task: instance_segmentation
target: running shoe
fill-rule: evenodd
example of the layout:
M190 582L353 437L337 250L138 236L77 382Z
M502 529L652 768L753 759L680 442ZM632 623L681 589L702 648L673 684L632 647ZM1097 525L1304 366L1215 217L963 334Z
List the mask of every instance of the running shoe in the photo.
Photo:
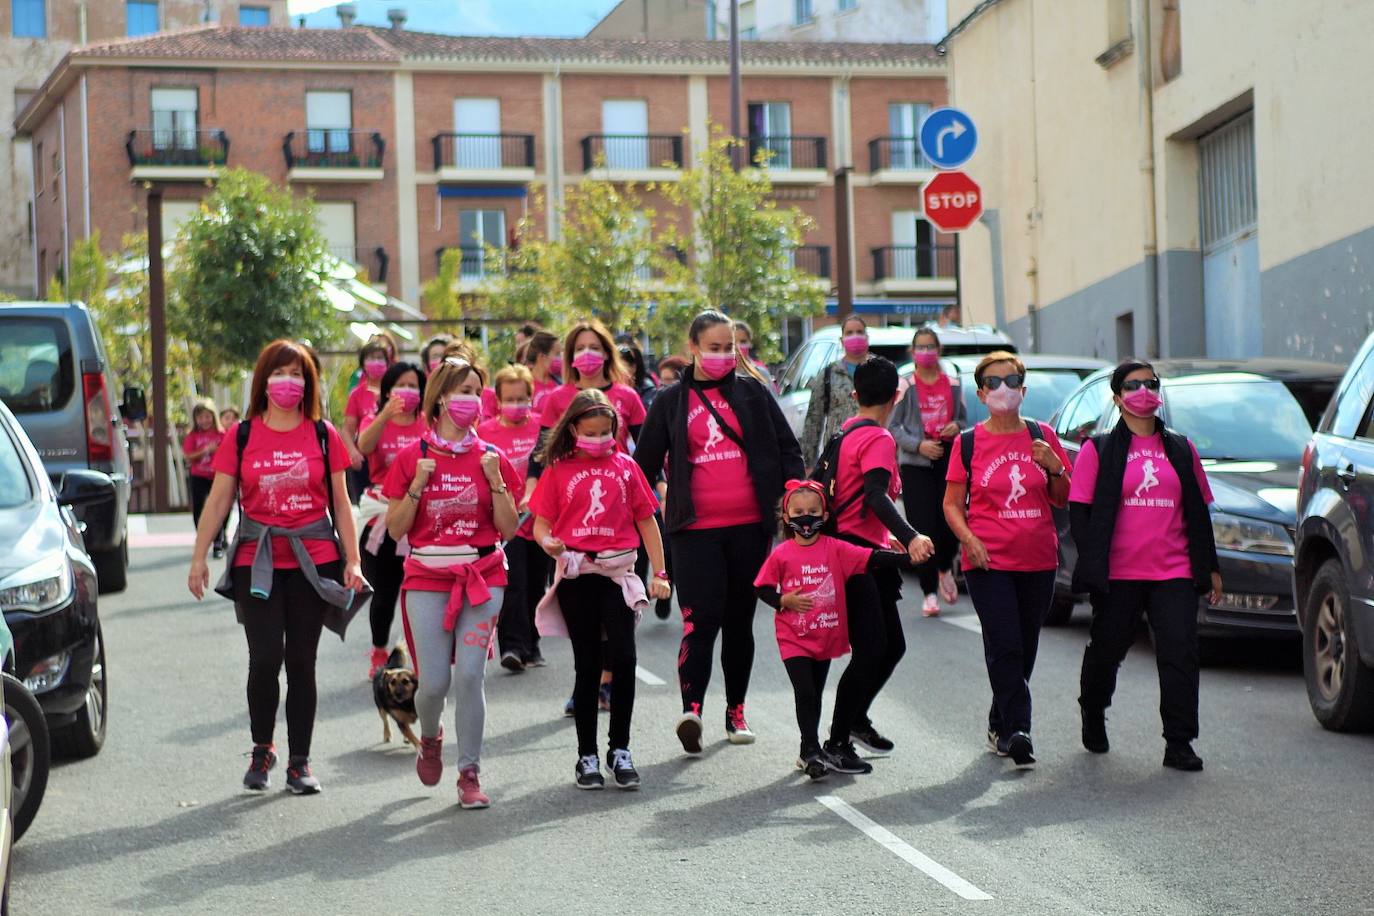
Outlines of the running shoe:
M703 724L700 715L692 712L684 712L677 722L676 729L676 734L682 745L684 752L691 756L701 755L702 745Z
M520 655L513 651L507 651L502 654L500 661L501 666L512 672L518 673L524 671L526 666Z
M1008 756L1007 743L1001 740L994 729L989 728L986 735L986 744L988 752L994 754L999 757L1004 757Z
M575 707L574 698L570 696L566 702L563 709L563 717L573 717L575 714Z
M307 757L294 757L289 760L286 772L286 781L288 790L294 795L311 795L320 793L322 787L317 778L313 776Z
M640 785L640 777L633 764L630 752L626 749L613 749L608 752L607 764L613 776L617 788L624 789L637 789Z
M587 790L599 790L604 788L605 781L600 769L600 763L596 753L580 757L575 769L575 783L577 788Z
M1081 728L1081 738L1084 748L1095 754L1104 754L1108 752L1110 747L1105 724L1105 713L1100 710L1089 710L1085 708L1081 710L1082 723Z
M824 747L828 766L836 772L853 775L861 775L871 773L873 769L871 765L859 757L853 743L840 743L832 740L827 742Z
M852 728L850 734L851 740L856 744L874 753L890 753L896 745L892 741L881 734L870 723L865 725Z
M416 772L422 784L426 786L435 786L441 781L443 766L442 754L443 734L441 729L440 735L435 737L421 737L421 746L416 762Z
M952 571L946 570L940 573L938 590L940 598L947 604L954 604L958 599L959 593L957 583Z
M269 786L270 781L269 772L276 766L277 758L273 745L255 744L251 752L251 760L250 765L242 780L245 788L254 791L265 791Z
M1007 742L1007 755L1011 757L1017 769L1033 769L1036 763L1033 751L1033 745L1030 737L1026 732L1018 731L1011 735Z
M525 668L541 668L546 666L547 662L539 650L535 650L534 652L524 657L523 661Z
M482 792L476 766L470 766L460 771L457 786L460 807L464 809L479 809L489 807L491 803L490 798Z
M389 651L385 648L381 648L373 647L370 651L370 664L368 676L369 681L373 680L376 676L378 672L384 668L389 658Z
M601 683L599 688L598 701L598 706L600 711L610 712L611 706L611 682Z
M744 703L726 709L726 723L725 727L728 741L732 744L743 745L754 743L756 737L747 723L744 712Z
M803 750L796 763L797 769L802 770L813 782L822 779L829 774L830 768L826 756L819 747Z
M1195 772L1203 770L1203 760L1193 751L1189 742L1179 742L1166 745L1166 750L1163 761L1163 766L1187 772Z
M671 614L671 599L657 599L655 605L655 614L659 620L668 620Z
M922 615L927 618L939 616L941 610L939 598L936 594L926 594L922 607Z
M225 549L223 545L216 543L212 549L212 557L215 559L223 559Z

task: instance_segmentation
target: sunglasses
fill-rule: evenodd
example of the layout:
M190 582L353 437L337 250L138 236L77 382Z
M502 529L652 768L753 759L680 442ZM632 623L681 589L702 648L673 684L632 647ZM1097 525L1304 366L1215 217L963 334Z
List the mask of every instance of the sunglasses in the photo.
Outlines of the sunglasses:
M1122 385L1122 390L1126 392L1130 392L1138 390L1143 387L1151 391L1158 392L1161 386L1160 380L1156 378L1142 380L1138 379L1125 381Z
M984 375L983 380L983 385L986 390L991 391L995 391L1005 383L1009 389L1020 389L1024 381L1023 375L1018 373L1011 373L1005 376Z

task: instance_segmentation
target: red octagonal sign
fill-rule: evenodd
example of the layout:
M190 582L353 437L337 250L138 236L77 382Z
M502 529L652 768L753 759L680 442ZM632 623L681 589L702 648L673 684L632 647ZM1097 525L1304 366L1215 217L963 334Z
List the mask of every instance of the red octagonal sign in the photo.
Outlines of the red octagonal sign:
M978 184L962 171L945 171L938 174L922 187L922 203L926 219L944 232L959 232L970 228L978 219L983 211L981 190Z

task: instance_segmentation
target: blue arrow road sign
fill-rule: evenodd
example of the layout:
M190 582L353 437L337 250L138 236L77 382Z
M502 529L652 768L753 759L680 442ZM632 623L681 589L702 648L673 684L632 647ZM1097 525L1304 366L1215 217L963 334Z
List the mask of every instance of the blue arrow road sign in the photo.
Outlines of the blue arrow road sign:
M926 159L938 169L954 169L960 167L972 157L977 145L977 131L972 119L963 111L952 107L943 107L933 111L925 118L920 131L920 144Z

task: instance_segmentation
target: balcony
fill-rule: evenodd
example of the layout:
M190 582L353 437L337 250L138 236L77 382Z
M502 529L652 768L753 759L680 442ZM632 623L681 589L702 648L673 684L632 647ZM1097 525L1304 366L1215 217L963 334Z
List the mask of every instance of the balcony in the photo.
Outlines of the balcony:
M504 251L493 252L481 246L456 246L461 253L460 267L456 290L461 293L476 293L490 278L508 275L508 267ZM441 265L444 254L448 251L454 250L454 245L436 249L436 265Z
M677 181L684 165L683 150L683 137L679 135L606 135L588 135L581 140L583 169L588 176L613 181Z
M535 137L530 134L479 134L446 132L435 135L432 139L434 169L440 182L489 184L527 184L535 179Z
M827 155L827 142L825 137L787 136L750 136L747 141L749 162L756 165L763 158L763 166L773 184L821 184L828 178Z
M385 141L377 131L308 128L301 131L288 132L283 141L282 149L286 164L288 181L313 182L362 182L381 181L384 176L383 165Z
M871 182L875 185L920 185L930 180L937 171L926 159L920 148L919 139L912 137L882 137L871 140L869 144Z
M131 168L130 179L144 181L203 181L213 177L216 168L225 166L228 158L230 142L226 133L220 129L145 128L129 131L125 146Z
M872 249L874 286L877 293L952 293L956 290L957 276L956 247L952 244L926 244L907 246L886 246Z
M793 250L791 259L794 267L800 272L815 278L829 288L831 277L830 246L810 245L802 245Z

